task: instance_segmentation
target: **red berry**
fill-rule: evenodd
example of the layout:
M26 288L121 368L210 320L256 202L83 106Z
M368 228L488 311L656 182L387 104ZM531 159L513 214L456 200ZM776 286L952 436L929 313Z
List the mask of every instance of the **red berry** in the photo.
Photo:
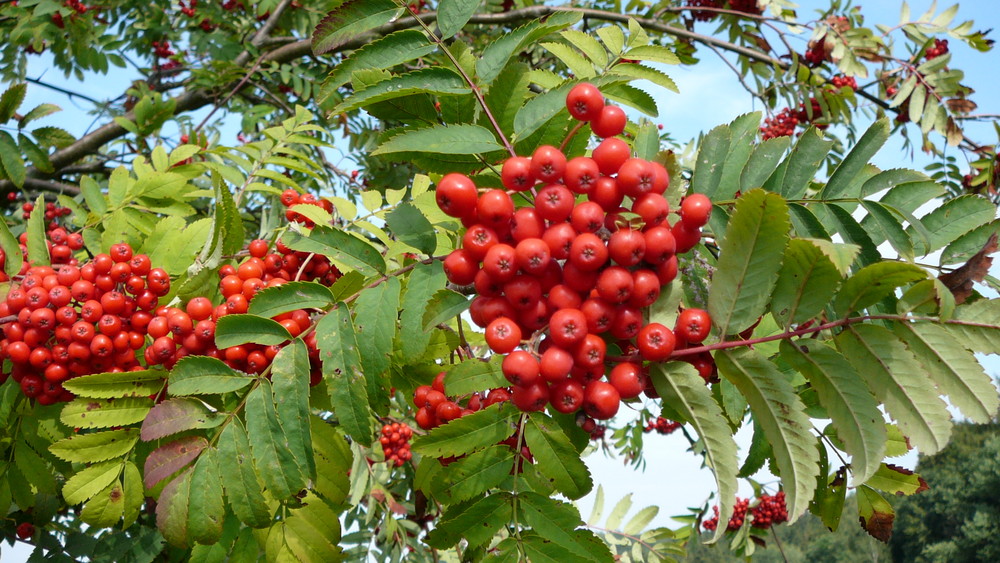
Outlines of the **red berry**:
M600 116L605 106L603 97L598 88L592 84L588 83L582 83L573 87L567 95L566 100L566 106L572 116L579 121L590 121Z

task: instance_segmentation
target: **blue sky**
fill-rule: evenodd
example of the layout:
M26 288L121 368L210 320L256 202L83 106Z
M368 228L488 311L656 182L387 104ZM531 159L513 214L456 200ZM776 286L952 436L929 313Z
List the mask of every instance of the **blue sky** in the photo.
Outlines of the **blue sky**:
M635 510L647 505L660 505L661 511L654 524L670 525L669 516L685 513L687 508L702 505L715 488L711 472L701 467L701 459L687 452L688 444L679 432L671 436L647 435L645 454L648 466L644 473L633 471L619 460L607 458L598 452L587 459L597 482L605 488L605 515L618 499L629 493L634 494ZM672 67L666 70L678 84L680 94L666 93L656 96L661 116L657 119L677 140L685 141L719 124L728 122L740 114L756 109L730 69L709 50L703 49L699 52L703 62L695 67ZM1000 91L1000 80L995 68L1000 59L996 51L985 54L978 53L953 40L950 44L955 66L966 69L966 83L977 92L972 98L979 103L978 113L1000 113L996 92ZM81 83L65 79L57 69L46 70L47 57L32 57L28 74L99 99L116 98L132 78L124 71ZM44 102L57 103L67 110L48 119L43 124L60 125L78 136L93 127L93 117L84 114L91 107L88 102L71 99L36 85L29 85L25 108ZM1000 15L995 0L967 0L961 3L959 19L975 19L978 29L994 28L1000 36ZM903 152L901 139L894 136L876 157L875 164L882 168L910 167L921 169L929 160L918 152L912 160ZM871 0L861 3L868 22L897 23L899 16L899 1ZM971 137L987 143L997 142L991 123L968 124ZM805 17L828 2L812 0L800 2L800 14ZM225 128L222 143L236 143L237 123ZM920 14L932 4L929 0L910 2L912 14ZM749 443L749 434L741 432L737 441L745 448ZM915 464L915 455L896 462L911 467ZM585 518L592 500L588 498L580 503ZM699 24L698 30L711 32L711 24ZM774 478L757 476L760 481L769 482ZM739 494L747 496L750 488L744 487ZM204 115L204 110L194 118L196 122ZM1000 275L995 266L992 275ZM808 35L799 42L804 45ZM941 2L943 8L951 2Z

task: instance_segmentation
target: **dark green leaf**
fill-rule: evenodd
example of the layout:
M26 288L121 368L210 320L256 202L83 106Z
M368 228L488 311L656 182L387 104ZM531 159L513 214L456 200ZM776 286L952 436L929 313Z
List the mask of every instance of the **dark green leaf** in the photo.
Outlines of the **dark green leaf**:
M794 343L786 339L781 342L781 357L806 376L829 415L846 452L852 456L852 486L865 482L878 468L884 454L886 438L882 415L870 390L848 361L837 351L817 341L801 338Z
M457 95L468 94L470 90L462 78L452 70L442 67L431 67L404 74L390 77L359 90L332 109L331 114L347 113L377 103L414 94L423 93L438 95Z
M210 428L220 425L226 417L209 409L207 405L199 400L191 398L172 398L157 404L148 413L142 422L141 431L141 437L143 441L150 441L188 430L200 428Z
M423 32L415 29L406 29L390 34L371 42L356 50L334 67L328 78L324 82L318 98L321 104L326 105L330 95L338 88L351 80L352 73L357 70L370 68L379 69L387 69L423 56L433 51L436 47L430 43Z
M18 133L18 145L20 149L28 158L37 169L45 173L53 173L54 169L47 152L34 143L31 139L22 133Z
M386 215L386 223L390 231L401 241L430 256L436 248L437 238L433 226L423 213L410 203L404 202Z
M4 271L9 278L19 273L24 261L24 256L21 250L19 242L10 230L5 221L0 221L0 246L5 254Z
M789 522L794 522L807 508L817 483L818 465L818 451L816 447L816 439L811 432L812 425L804 412L804 406L789 382L773 363L761 357L758 352L747 350L725 350L715 356L721 374L735 384L747 399L753 416L768 437L782 481L787 500Z
M19 106L23 103L26 94L27 84L22 82L12 85L6 89L0 97L0 124L3 124L12 119Z
M367 445L371 443L373 431L373 422L367 392L367 384L361 368L358 344L350 311L342 304L321 319L317 326L318 343L323 367L323 373L331 394L331 401L338 419L347 434L360 443Z
M308 236L292 231L287 231L283 237L283 242L292 249L301 251L321 254L344 266L341 270L345 273L349 270L356 270L366 276L373 275L377 273L385 273L386 267L385 260L379 251L369 242L359 237L334 228L316 225Z
M223 482L229 503L238 519L248 526L258 528L267 526L271 520L271 515L262 492L263 488L258 476L247 435L241 421L235 419L223 429L218 442L220 472L227 477Z
M404 363L411 363L419 359L425 352L430 341L431 332L424 330L423 316L435 293L444 287L447 281L440 261L436 261L430 264L418 264L411 272L406 283L406 288L401 300L400 327L395 345Z
M363 290L356 301L354 325L363 369L365 376L370 382L377 381L389 369L389 358L396 333L400 294L400 283L398 277L391 277L385 282L374 287ZM369 385L369 398L374 397L373 390Z
M191 539L202 544L212 544L218 541L222 533L223 524L226 513L223 498L223 479L214 449L207 449L199 458L192 469L190 489L195 492L190 498L188 527Z
M763 186L766 181L774 172L780 162L781 157L788 148L791 141L789 137L778 137L763 141L753 148L748 160L739 177L739 189L744 192Z
M809 127L798 139L786 160L787 164L784 169L780 182L774 190L787 199L798 199L804 196L815 175L834 143L832 139L825 139L823 133L814 127Z
M570 558L575 561L613 561L610 551L595 552L593 543L580 540L576 528L583 523L577 510L573 505L531 492L525 492L518 495L518 508L526 523L533 528L536 533L564 553L564 557Z
M231 314L219 318L216 324L215 342L219 350L249 343L259 344L264 346L282 344L291 339L291 335L286 328L276 321L271 319L249 314Z
M408 152L429 152L450 155L469 155L492 152L503 149L492 132L478 125L466 124L439 125L418 129L411 129L389 138L370 154L374 155Z
M983 249L990 236L996 233L1000 233L1000 220L996 220L970 231L951 242L943 251L940 260L940 264L960 264L966 262Z
M441 0L438 7L438 24L439 30L443 39L449 38L461 30L471 17L480 3L480 0Z
M262 380L258 387L250 391L246 401L246 416L247 432L256 465L262 480L273 497L277 500L285 500L296 494L306 486L309 476L302 472L295 456L287 446L289 438L277 418L271 385L267 380Z
M778 322L786 327L803 322L819 314L834 296L843 278L837 268L818 246L809 239L794 239L789 242L773 293L771 310Z
M836 337L837 347L867 381L868 386L885 405L886 409L915 446L928 455L938 451L948 442L951 430L950 415L933 384L924 372L918 360L894 334L884 327L870 325L851 325Z
M861 249L857 261L859 266L864 266L875 263L880 259L880 255L875 245L864 230L848 211L838 205L833 204L829 205L822 205L817 209L824 209L829 211L830 227L830 233L839 233L843 238L845 242L856 245Z
M573 25L579 21L582 16L580 12L562 11L549 16L544 23L537 20L531 22L508 33L503 34L484 49L481 57L476 63L476 73L482 84L489 85L495 80L512 56L523 49L525 45L533 44L546 35Z
M737 490L737 447L724 414L693 366L682 362L668 362L651 364L650 376L655 388L663 399L663 404L668 405L682 416L685 422L692 425L702 444L707 464L712 468L718 489L721 521L727 521L732 514ZM719 541L725 529L717 529L711 541Z
M410 448L416 453L436 457L444 457L457 456L475 451L494 444L509 437L515 431L516 415L511 409L492 406L452 421L435 428L423 436L415 437Z
M877 202L863 201L862 205L869 214L861 224L867 227L868 234L879 233L879 237L872 237L874 243L879 244L886 239L901 257L910 260L914 257L913 243L908 234L904 231L900 221L889 209Z
M470 304L470 300L465 296L454 291L446 289L443 289L436 292L430 302L423 316L423 330L427 331L459 315L469 308Z
M641 89L628 84L616 83L604 85L601 90L605 97L612 101L631 107L641 112L650 117L658 117L658 112L656 100L647 92Z
M310 419L310 427L316 466L316 482L313 490L335 505L344 502L348 495L350 484L349 472L353 461L353 455L345 437L337 432L331 424L313 415Z
M988 199L975 195L965 195L947 201L920 219L921 223L931 234L931 246L926 252L930 252L946 246L968 232L992 221L996 218L996 207ZM912 226L907 229L912 235L914 230Z
M530 413L524 425L525 441L538 462L536 466L539 472L551 482L553 486L568 498L577 499L589 493L594 484L589 471L569 439L555 420L541 413Z
M752 112L737 117L729 126L730 139L721 174L711 197L716 200L731 199L740 188L740 177L753 149L753 140L758 133L761 117L761 112Z
M309 352L305 343L300 339L295 339L279 351L272 363L271 379L277 418L284 432L286 439L284 446L294 459L302 474L311 479L315 476L316 470L310 436L309 416L310 370Z
M334 303L333 295L329 288L318 283L310 282L293 281L278 286L266 288L255 294L253 299L250 303L248 314L268 318L272 318L281 314L299 309L324 309Z
M48 248L44 214L41 210L45 209L45 201L43 196L39 195L35 202L35 208L40 210L38 213L32 213L27 222L26 230L28 238L27 243L27 259L31 265L39 266L44 265L50 265L49 249ZM6 150L0 145L0 155L4 154Z
M852 184L872 158L881 148L889 137L890 129L888 118L882 117L873 123L863 135L832 174L821 194L823 199L834 199L846 195Z
M510 494L506 493L496 493L473 501L449 507L435 527L427 536L425 541L428 545L441 549L449 549L463 539L467 540L470 547L481 545L489 541L500 528L510 520L511 516Z
M790 219L794 228L795 233L800 237L829 240L831 238L825 227L808 207L797 203L789 203Z
M464 501L480 495L499 485L510 476L514 463L514 453L510 447L505 445L498 445L473 453L449 465L447 472L443 473L442 478L435 480L432 484L432 490L435 498L447 499L449 503Z
M251 383L253 379L237 372L220 360L204 356L188 356L178 361L170 375L168 382L168 392L173 396L215 394L220 394L239 390Z
M781 265L788 239L790 224L787 205L781 197L758 189L744 194L738 199L724 239L720 243L720 256L708 299L708 309L715 324L723 335L737 333L751 326L765 311Z
M345 2L325 16L317 26L312 36L312 50L314 55L321 55L332 51L377 27L392 20L400 8L390 0L352 0Z
M445 379L446 390L450 395L461 396L474 392L482 391L509 385L500 368L502 357L498 355L493 355L488 362L475 358L469 359L453 366L448 370Z
M191 470L187 470L165 486L158 500L156 508L156 519L157 527L168 542L175 547L184 548L189 546L188 526L189 508L191 493Z
M842 317L854 311L860 311L869 306L879 302L886 297L893 294L898 287L927 278L927 273L921 268L912 264L899 262L880 262L864 267L846 280L840 290L833 304L837 316Z
M18 122L19 127L23 128L33 121L60 111L62 111L60 107L54 104L44 103L35 107L26 113Z

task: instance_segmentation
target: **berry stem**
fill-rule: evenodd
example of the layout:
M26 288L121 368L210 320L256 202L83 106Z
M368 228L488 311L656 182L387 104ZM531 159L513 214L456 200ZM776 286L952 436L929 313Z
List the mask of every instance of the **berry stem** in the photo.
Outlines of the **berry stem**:
M559 147L559 152L564 152L567 145L580 129L588 123L581 121L576 124L574 128L570 130L564 139L561 143Z

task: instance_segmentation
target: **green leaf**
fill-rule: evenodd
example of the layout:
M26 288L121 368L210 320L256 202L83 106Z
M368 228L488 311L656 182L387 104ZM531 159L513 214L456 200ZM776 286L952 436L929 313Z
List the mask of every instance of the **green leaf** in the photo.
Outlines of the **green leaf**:
M327 107L333 92L351 80L352 72L363 69L387 69L428 54L436 48L427 38L423 31L408 29L395 32L373 41L354 51L335 66L323 85L318 96L319 103Z
M284 561L343 561L343 553L338 545L341 535L339 515L317 497L308 494L303 501L303 506L293 511L290 517L283 521L283 548L273 560ZM272 553L268 553L269 559Z
M434 480L431 486L434 498L447 499L449 503L461 502L480 495L499 485L510 476L514 463L514 453L510 447L505 445L497 445L469 455L449 465L447 470L440 479Z
M966 262L983 249L990 236L996 233L1000 233L1000 220L996 220L972 230L953 241L943 251L939 263L943 265L948 264L960 264Z
M252 382L253 378L240 374L218 359L204 356L188 356L178 361L169 377L168 384L168 391L172 396L218 394L236 391L245 387Z
M34 129L32 134L38 142L45 146L53 146L59 148L63 148L68 146L76 140L74 136L63 129L56 127L47 126Z
M784 327L801 323L818 315L830 301L836 292L842 280L841 274L833 263L811 239L794 239L789 242L773 293L771 308L776 320Z
M187 548L189 543L188 528L188 521L190 509L191 485L191 470L189 469L166 485L161 493L156 506L156 521L157 527L169 544L175 547L182 548Z
M495 493L476 500L452 506L445 512L425 540L428 545L441 549L449 549L463 539L467 540L470 548L487 543L502 526L510 521L511 515L510 493Z
M415 453L436 457L452 457L472 452L494 444L509 437L514 432L516 415L510 409L489 407L439 426L422 436L415 437L411 444L411 448Z
M32 487L40 493L52 495L56 493L56 482L52 470L48 464L35 449L25 441L16 441L13 447L13 458L16 466L28 480Z
M737 490L737 447L723 412L692 365L681 362L651 363L650 376L656 390L661 396L664 403L683 416L685 422L693 427L699 438L704 449L705 462L712 470L717 484L720 509L720 521L726 522L732 514ZM712 541L718 541L726 530L722 527L713 536Z
M753 140L759 131L761 112L753 112L739 116L729 124L730 140L722 171L712 196L715 200L731 199L740 188L740 176L749 159L753 146Z
M395 336L400 297L400 283L398 277L391 277L383 283L361 291L355 303L355 313L354 326L364 374L369 382L378 382L381 375L389 370L389 356L392 351ZM369 398L374 397L373 389L369 385Z
M285 343L292 338L287 329L278 322L268 318L247 314L234 314L220 317L216 323L215 344L220 349L251 343L267 346Z
M834 199L846 195L852 184L872 158L886 142L890 133L889 118L883 117L873 123L858 141L833 172L821 193L822 199Z
M727 155L730 148L730 139L731 133L728 125L719 125L710 131L703 140L699 148L695 167L691 182L691 190L695 193L701 193L713 198L715 193L720 187L720 183Z
M37 169L45 173L54 173L54 168L47 152L36 144L28 137L22 133L18 133L18 145L20 149L28 158Z
M949 324L948 328L955 334L966 348L975 352L990 353L996 353L996 343L1000 337L1000 300L994 299L983 299L960 306L956 310L955 320L960 324Z
M145 487L150 490L159 483L185 467L196 459L209 445L208 441L203 437L193 435L180 438L164 445L152 451L146 458L143 471Z
M575 83L564 83L532 98L517 109L513 120L513 139L520 141L526 139L547 124L554 123L553 118L561 113L566 118L566 109L565 98L570 89L576 85ZM493 86L494 89L498 88L499 84Z
M921 452L929 455L940 450L948 441L951 429L950 416L936 389L924 372L918 360L895 335L883 327L872 325L851 325L836 337L837 347L867 381L869 387L885 405L887 411L898 423L904 433Z
M594 484L589 471L569 439L555 420L541 413L530 413L524 425L524 435L527 444L537 461L536 467L540 473L550 481L554 487L568 498L577 499L589 493Z
M320 55L333 51L375 28L392 20L400 9L392 0L351 0L343 3L324 17L317 26L312 36L312 50L314 55Z
M68 426L79 428L106 428L129 425L142 421L153 406L153 401L147 397L137 398L97 399L78 397L64 406L59 419Z
M139 432L133 428L122 429L74 435L53 443L49 448L50 452L57 457L66 461L82 463L90 463L103 461L127 454L139 439Z
M423 213L409 202L404 202L386 215L386 223L390 231L401 241L415 248L425 254L431 255L437 247L437 238L432 225Z
M411 272L406 283L406 288L401 300L400 326L395 345L404 364L412 363L424 355L430 341L431 333L423 329L423 316L435 292L443 288L447 281L441 263L436 261L430 264L418 264Z
M484 49L480 58L476 63L476 73L482 85L489 85L495 80L512 56L520 51L527 45L533 44L548 34L576 24L582 16L580 12L561 11L550 16L543 22L535 20L510 32L503 34Z
M196 494L190 495L188 518L188 529L191 540L204 544L212 544L218 541L222 534L223 525L226 514L223 498L223 476L221 472L215 450L210 448L201 455L195 464L191 473L190 487Z
M80 520L96 528L112 527L120 521L124 508L124 496L120 482L115 481L88 501L79 514Z
M815 487L819 461L815 438L810 431L812 427L808 417L803 413L805 408L792 386L774 364L764 359L756 352L748 350L733 351L727 350L716 354L717 364L722 375L734 383L747 400L754 418L759 424L770 442L787 500L789 522L794 522L806 509Z
M47 243L47 238L45 224L44 212L41 211L37 213L32 213L27 221L26 230L28 238L27 243L27 259L31 265L39 266L44 265L50 265L49 251ZM45 206L44 196L39 195L35 202L35 209L44 210ZM5 154L6 150L0 145L0 155Z
M623 54L622 58L656 62L666 64L680 64L680 61L670 48L661 46L655 45L642 45L631 48Z
M743 478L751 477L755 474L763 467L765 462L772 457L771 447L766 436L758 423L754 420L753 425L753 437L746 458L740 468L738 477Z
M219 425L225 420L225 416L213 411L204 403L199 400L191 398L173 398L162 402L153 407L142 421L141 432L142 441L151 441L184 431L201 428L211 428Z
M10 278L18 274L20 271L24 261L24 256L18 240L10 230L5 221L0 221L0 246L5 254L4 273Z
M572 47L564 43L556 42L542 42L539 45L547 50L561 62L565 65L570 74L578 78L587 79L594 77L596 73L591 62Z
M890 244L902 258L909 260L914 259L914 250L913 243L908 234L904 231L900 220L887 208L880 203L869 201L862 201L862 205L869 214L862 223L862 226L871 225L867 230L871 235L874 231L879 234L879 238L872 237L874 242L878 244L887 239Z
M895 513L891 505L876 491L870 487L863 485L857 489L856 495L860 522L862 527L873 537L883 542L888 543L892 530Z
M68 505L74 505L82 503L96 495L119 477L123 467L122 460L115 460L92 464L69 478L63 486L62 494Z
M737 333L751 326L765 312L772 289L775 285L788 240L790 225L788 206L781 197L759 189L745 193L738 199L724 239L720 243L720 256L708 299L708 310L722 335Z
M338 420L347 434L360 443L366 445L371 443L374 427L367 392L367 384L361 367L357 340L350 312L345 305L341 305L320 319L316 329L324 376L331 394L331 402Z
M430 302L423 316L423 330L428 331L440 324L448 321L459 315L469 308L470 304L470 300L464 295L448 289L443 289L436 292Z
M316 225L308 236L294 231L287 231L282 239L285 244L294 250L321 254L346 267L340 269L345 273L349 270L356 270L366 276L386 273L386 263L380 252L371 243L345 231L323 226Z
M633 145L633 151L637 157L646 160L653 160L660 151L660 146L659 133L657 127L648 120L644 119L640 121Z
M62 111L60 107L54 104L42 103L30 110L19 120L18 124L20 128L24 128L31 122L42 118L57 112Z
M258 528L267 526L271 520L271 514L262 492L263 488L258 476L247 435L241 421L234 419L223 430L218 440L219 457L218 458L221 474L227 476L223 483L228 501L236 517L247 526Z
M431 67L396 76L392 76L383 80L370 85L354 93L331 110L332 115L351 112L379 102L420 93L424 93L436 95L462 95L471 92L462 77L450 69L442 67Z
M492 131L477 125L465 124L439 125L417 129L411 129L390 138L373 151L371 155L388 154L403 152L429 152L443 154L468 155L486 153L504 149L497 141Z
M990 422L1000 406L1000 399L989 375L984 372L982 366L954 335L942 325L921 322L917 323L893 323L893 330L906 344L926 373L937 384L940 391L948 395L950 403L956 407L969 419L982 424Z
M778 188L774 190L787 199L798 199L804 196L809 186L833 145L835 141L831 139L825 139L823 133L811 125L807 130L803 132L795 144L786 160L786 164Z
M878 262L881 256L872 240L849 212L839 205L832 204L830 205L820 205L817 209L828 211L829 226L832 227L831 233L835 232L840 234L846 242L860 247L860 253L856 261L860 267Z
M838 529L842 514L847 491L846 480L846 466L829 476L821 474L818 478L818 485L817 494L810 506L810 512L819 517L828 530L834 531Z
M480 0L443 0L439 3L438 10L438 19L437 21L442 38L445 39L449 38L461 30L471 17L480 3Z
M310 426L316 466L316 482L313 490L335 505L343 503L347 497L350 485L350 479L348 474L353 462L353 455L345 437L337 432L332 425L316 416L311 416L310 421Z
M926 249L928 253L946 246L965 234L996 219L996 207L988 199L975 195L964 195L947 201L920 219L921 224L931 233L930 248ZM910 226L907 230L913 237L914 227Z
M574 29L564 30L560 35L569 42L586 55L597 67L602 68L606 66L608 61L607 52L600 42L591 35L582 31Z
M552 544L553 549L558 548L564 553L563 557L570 557L575 561L613 561L610 551L594 552L592 542L580 541L576 528L583 524L577 510L573 505L532 492L525 492L518 495L518 508L526 523L533 528L536 533Z
M641 80L647 80L661 87L679 94L679 90L673 79L666 74L654 68L638 64L626 63L615 65L611 71L615 74L622 75Z
M952 317L955 307L955 299L951 291L937 277L914 283L900 298L896 306L897 313L902 315L907 313L922 314L938 314L941 320L948 320Z
M762 187L778 166L782 156L788 148L791 141L790 137L778 137L763 141L753 148L747 162L740 175L738 189L744 192Z
M498 355L494 355L487 361L472 358L452 366L447 372L445 379L445 384L448 395L461 396L474 392L482 391L499 387L506 387L508 383L500 368L502 357Z
M869 306L879 302L884 298L893 294L897 288L906 284L918 281L926 278L927 274L923 269L913 264L898 262L880 262L864 267L846 280L840 290L833 304L836 316L843 317L854 311L860 311Z
M293 281L277 286L266 288L255 294L248 311L249 314L267 318L272 318L284 313L300 309L324 309L334 303L333 295L329 288L316 282Z
M138 467L132 461L125 464L122 480L125 500L123 511L123 528L127 529L135 522L145 501L144 487Z
M310 434L309 419L310 415L309 398L310 391L309 378L310 367L309 352L305 343L300 339L295 339L279 351L272 363L271 380L277 417L286 437L285 447L295 460L302 474L311 479L316 473Z
M832 421L838 437L845 446L845 451L852 456L852 487L864 482L875 473L884 454L886 437L883 419L873 395L859 375L841 354L820 342L807 339L800 339L793 343L788 340L781 341L781 356L791 365L806 376Z
M790 218L796 234L800 237L806 237L816 239L827 240L831 238L825 227L811 210L805 206L797 203L789 203Z
M258 387L250 391L246 400L246 416L247 432L256 465L262 480L274 498L278 500L285 500L298 493L307 483L308 475L303 474L296 458L287 445L290 439L282 428L277 416L270 382L263 379Z
M596 32L612 55L620 55L625 43L624 35L620 27L615 24L612 24L596 29Z
M501 130L506 131L514 131L514 137L517 137L518 128L514 126L516 115L527 105L525 101L528 95L531 82L528 67L522 62L511 62L503 70L499 77L490 87L485 96L486 104L491 110ZM532 101L545 95L539 93ZM540 127L542 123L535 124Z
M4 124L8 121L12 119L19 106L22 104L26 95L27 84L22 82L12 85L6 89L0 97L0 124Z
M912 495L926 490L930 487L924 479L912 471L901 467L889 464L881 464L877 471L864 485L895 495Z

